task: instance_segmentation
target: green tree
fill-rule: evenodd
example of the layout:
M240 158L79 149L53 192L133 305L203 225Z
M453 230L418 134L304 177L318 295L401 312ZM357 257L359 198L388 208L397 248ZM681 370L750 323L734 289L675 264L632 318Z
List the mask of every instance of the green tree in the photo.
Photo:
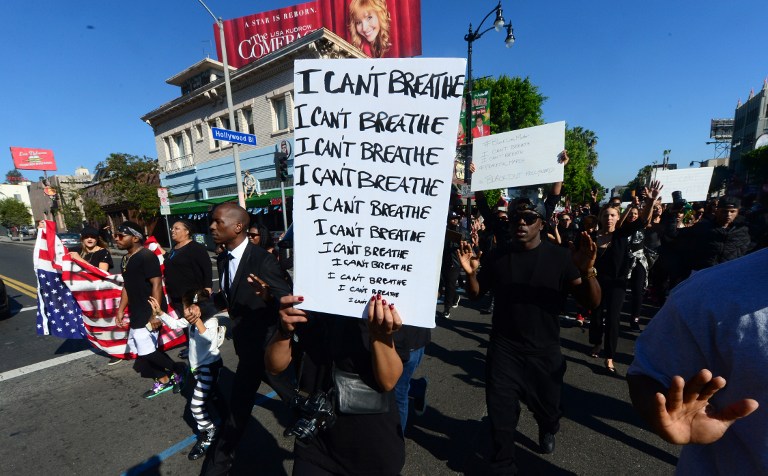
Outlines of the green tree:
M627 190L634 190L641 187L647 186L650 182L653 172L653 168L650 164L641 168L638 172L635 178L632 179L627 185Z
M83 201L83 207L85 214L85 218L87 222L94 223L105 223L107 216L100 204L95 200L91 198L85 198Z
M540 93L538 87L531 83L530 78L510 77L503 75L498 78L483 78L473 81L473 89L489 89L491 93L490 107L491 125L491 130L494 134L543 124L542 104L548 99Z
M756 181L759 183L768 177L768 146L764 146L745 153L742 157L744 165L750 176L751 181Z
M14 226L18 227L22 225L30 225L32 217L24 203L14 198L6 198L4 199L0 199L0 225L9 228Z
M157 194L157 186L155 182L158 171L158 165L156 160L145 156L141 157L122 153L112 153L106 160L97 164L97 169L103 170L105 178L110 181L109 188L112 196L116 203L124 203L136 210L138 218L146 222L155 219L159 214L160 203Z
M572 128L566 128L565 146L570 160L564 172L563 188L561 195L568 197L573 201L581 203L591 200L591 191L595 189L602 190L603 188L592 175L598 163L598 155L595 149L598 140L596 135L593 131L577 126ZM598 199L602 193L600 192Z
M23 176L21 172L14 168L7 172L6 177L6 182L10 184L17 184L21 182L27 180Z

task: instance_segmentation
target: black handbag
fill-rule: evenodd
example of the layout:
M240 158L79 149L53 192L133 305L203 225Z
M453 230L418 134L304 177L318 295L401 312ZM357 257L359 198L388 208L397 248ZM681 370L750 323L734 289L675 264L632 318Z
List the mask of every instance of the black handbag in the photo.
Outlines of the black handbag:
M376 414L387 413L389 410L389 397L388 393L380 392L372 388L364 382L358 374L353 373L340 370L334 365L332 369L332 377L337 411L341 413L350 414Z

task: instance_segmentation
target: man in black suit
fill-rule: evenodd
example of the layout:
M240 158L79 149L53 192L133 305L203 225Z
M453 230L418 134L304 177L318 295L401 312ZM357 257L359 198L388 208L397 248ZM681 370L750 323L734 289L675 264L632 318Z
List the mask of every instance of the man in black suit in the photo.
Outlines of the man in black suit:
M227 474L234 460L235 450L248 422L260 383L265 379L264 350L268 337L268 329L277 322L280 298L292 292L276 259L267 251L250 243L246 236L250 220L245 209L232 203L225 203L218 206L213 214L210 230L215 243L225 245L225 250L217 256L220 290L214 297L217 307L226 308L233 323L232 330L233 343L239 360L234 378L229 414L212 451L208 453L203 469L205 475Z

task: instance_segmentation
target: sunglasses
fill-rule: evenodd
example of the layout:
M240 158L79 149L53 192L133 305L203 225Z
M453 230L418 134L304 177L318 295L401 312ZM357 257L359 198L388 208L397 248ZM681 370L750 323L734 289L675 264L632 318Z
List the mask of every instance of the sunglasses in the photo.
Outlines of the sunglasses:
M261 235L257 233L247 233L247 236L251 238L259 237Z
M116 233L112 235L114 236L114 238L119 240L123 239L125 236L129 236L121 233Z
M526 225L530 225L534 223L541 218L539 214L533 213L520 213L518 214L514 214L510 217L510 221L514 223L518 222L522 219Z

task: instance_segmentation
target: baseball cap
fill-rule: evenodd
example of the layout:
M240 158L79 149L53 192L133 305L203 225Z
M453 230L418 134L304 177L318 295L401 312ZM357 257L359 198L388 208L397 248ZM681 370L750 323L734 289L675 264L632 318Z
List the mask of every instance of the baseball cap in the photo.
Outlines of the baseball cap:
M527 198L520 198L513 200L510 204L508 213L511 215L517 212L526 211L531 211L537 213L540 217L544 218L546 215L546 208L543 203L539 202L534 202Z

